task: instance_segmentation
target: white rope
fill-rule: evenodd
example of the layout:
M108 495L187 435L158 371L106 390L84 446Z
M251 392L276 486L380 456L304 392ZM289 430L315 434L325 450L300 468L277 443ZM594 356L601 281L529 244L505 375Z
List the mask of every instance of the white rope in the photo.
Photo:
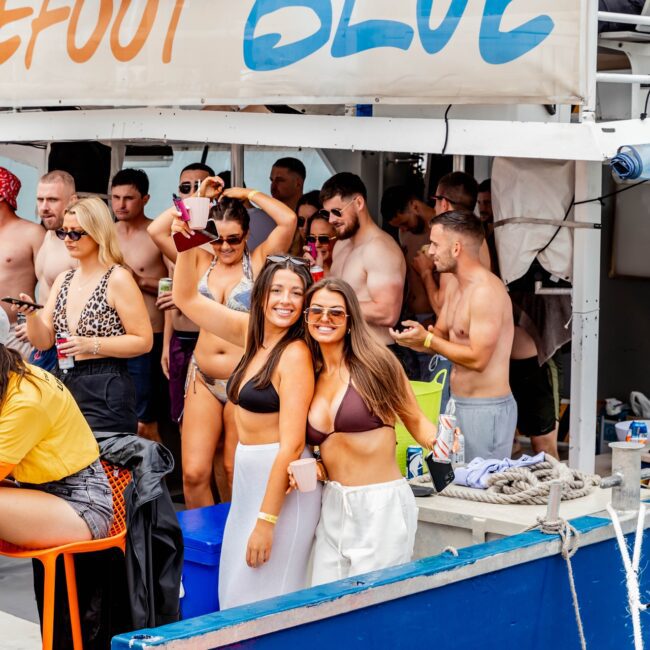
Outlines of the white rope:
M643 642L641 629L640 612L645 610L648 606L641 604L638 577L638 571L640 559L646 508L641 502L638 515L632 561L630 557L628 547L624 537L618 515L611 505L606 506L612 520L626 576L629 609L632 619L634 642L635 650L643 650Z
M475 489L451 485L444 490L443 496L463 499L486 503L500 504L547 505L552 480L558 480L562 482L561 500L571 500L588 495L600 482L600 476L581 472L575 469L571 469L551 456L546 455L546 460L527 467L515 467L490 475L487 480L487 489Z
M561 542L561 554L567 565L568 575L573 604L575 618L577 624L579 637L582 650L586 650L587 646L580 611L578 598L572 566L571 559L578 549L580 536L579 532L567 521L561 518L554 521L548 520L543 517L537 517L537 524L527 529L528 531L538 529L545 534L555 534L560 536Z

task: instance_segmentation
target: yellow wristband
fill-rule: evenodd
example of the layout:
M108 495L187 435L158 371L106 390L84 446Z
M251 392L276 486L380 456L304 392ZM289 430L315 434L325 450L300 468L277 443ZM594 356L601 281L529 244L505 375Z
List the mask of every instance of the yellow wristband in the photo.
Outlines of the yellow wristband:
M423 344L425 348L430 348L433 339L433 335L430 331L425 338L425 339Z
M258 515L258 519L262 519L260 520L266 521L274 525L276 524L278 520L278 516L269 514L264 512L259 512Z
M260 192L257 190L253 190L248 193L247 198L249 202L252 201L254 196Z

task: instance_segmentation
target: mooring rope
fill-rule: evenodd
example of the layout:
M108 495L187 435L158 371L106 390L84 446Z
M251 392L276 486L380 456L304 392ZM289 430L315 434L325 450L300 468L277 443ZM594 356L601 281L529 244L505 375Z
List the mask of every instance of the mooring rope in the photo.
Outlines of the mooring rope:
M487 480L487 489L472 489L453 485L449 485L442 494L444 496L486 503L499 504L544 505L548 503L548 497L552 481L559 479L562 483L561 500L571 500L588 495L600 482L600 476L582 472L568 467L554 458L547 455L545 461L526 467L515 467L490 475ZM425 477L418 477L418 483L430 480L426 474Z
M573 604L575 618L577 624L579 637L582 650L586 650L587 646L580 610L578 598L572 566L571 559L578 549L580 541L580 534L574 526L564 519L549 520L541 516L537 518L537 524L527 528L525 532L535 530L539 530L545 534L559 535L561 542L561 555L564 559L567 565L568 575Z

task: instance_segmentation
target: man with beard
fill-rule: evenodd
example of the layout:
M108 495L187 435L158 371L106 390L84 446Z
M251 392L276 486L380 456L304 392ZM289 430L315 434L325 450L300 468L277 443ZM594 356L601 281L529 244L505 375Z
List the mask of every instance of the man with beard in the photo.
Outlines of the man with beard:
M36 283L35 260L43 239L43 229L38 225L21 218L16 214L18 194L21 186L20 180L6 168L0 166L0 296L10 296L17 297L21 293L33 296ZM16 330L16 313L12 311L7 303L0 303L10 320L10 330L6 346L16 350L27 360L32 346L27 342L19 339Z
M76 263L70 256L64 242L57 237L55 231L62 227L65 210L77 198L74 178L67 171L54 170L41 177L37 189L37 213L46 231L44 239L35 261L35 268L38 281L38 294L37 299L40 304L46 304L53 282L59 274L75 267ZM52 346L49 350L33 350L29 362L50 372L57 366L56 347ZM22 331L25 326L18 326Z
M361 179L355 174L344 172L331 177L322 187L320 196L323 207L319 214L328 218L336 232L337 240L334 248L330 275L344 280L352 286L358 297L364 317L381 342L391 347L395 346L388 331L398 320L401 309L406 269L405 260L398 244L386 233L374 223L367 206L367 191ZM399 350L395 352L400 357Z
M451 396L455 400L458 425L465 436L467 461L479 456L486 458L510 457L517 421L517 407L509 386L509 366L514 330L511 301L502 282L481 263L479 254L484 238L482 224L474 214L466 210L451 210L432 219L430 254L437 270L454 278L446 287L442 308L435 326L430 326L427 331L416 321L405 321L406 330L402 332L391 331L391 335L399 343L415 350L441 354L452 361Z

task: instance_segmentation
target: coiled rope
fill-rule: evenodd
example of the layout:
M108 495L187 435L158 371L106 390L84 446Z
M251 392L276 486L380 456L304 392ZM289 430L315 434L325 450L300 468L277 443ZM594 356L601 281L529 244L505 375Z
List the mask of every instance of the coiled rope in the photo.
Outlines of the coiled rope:
M600 476L582 472L568 467L554 458L547 455L544 461L527 467L514 467L491 475L487 481L487 489L469 489L461 486L449 485L442 494L444 496L486 503L499 504L547 505L551 482L559 479L562 483L561 500L571 500L588 495L600 482Z

